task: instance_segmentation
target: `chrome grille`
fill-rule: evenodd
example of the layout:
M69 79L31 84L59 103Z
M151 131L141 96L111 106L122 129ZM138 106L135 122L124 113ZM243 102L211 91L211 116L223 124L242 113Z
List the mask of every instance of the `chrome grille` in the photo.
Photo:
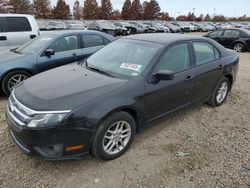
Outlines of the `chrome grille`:
M18 102L12 93L11 96L9 98L8 104L7 109L8 107L8 112L10 116L18 125L25 126L25 125L31 118L26 112L20 104L19 101Z

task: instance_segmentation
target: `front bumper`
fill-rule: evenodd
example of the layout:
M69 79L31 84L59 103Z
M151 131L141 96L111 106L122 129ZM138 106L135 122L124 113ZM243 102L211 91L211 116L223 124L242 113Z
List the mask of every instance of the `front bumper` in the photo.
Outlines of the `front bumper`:
M65 126L58 125L56 128L49 128L36 130L34 129L30 129L25 126L19 126L11 116L8 109L6 113L6 118L10 133L13 141L21 151L27 155L35 156L42 159L47 160L65 160L85 157L89 154L90 148L90 144L92 136L92 130L82 126L83 122L72 123L72 124ZM78 146L80 145L84 147L74 150L67 150L67 148L74 146Z

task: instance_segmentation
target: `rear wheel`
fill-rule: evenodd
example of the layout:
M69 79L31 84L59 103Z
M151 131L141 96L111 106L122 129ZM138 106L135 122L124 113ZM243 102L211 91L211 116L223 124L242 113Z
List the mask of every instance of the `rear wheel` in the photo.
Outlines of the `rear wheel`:
M229 78L223 77L217 84L214 90L211 98L208 103L210 105L214 107L217 107L222 105L226 99L230 88L230 83L228 79Z
M133 140L136 131L136 127L134 119L128 113L124 112L117 112L108 117L108 118L101 123L97 130L93 140L92 147L92 151L95 156L100 159L105 160L111 160L116 158L120 156L127 151Z
M244 52L245 48L243 44L241 43L236 43L234 46L234 50L240 53L240 52Z
M9 73L3 78L2 83L2 89L7 96L9 96L14 87L25 80L31 76L28 72L19 70L18 71L14 71Z

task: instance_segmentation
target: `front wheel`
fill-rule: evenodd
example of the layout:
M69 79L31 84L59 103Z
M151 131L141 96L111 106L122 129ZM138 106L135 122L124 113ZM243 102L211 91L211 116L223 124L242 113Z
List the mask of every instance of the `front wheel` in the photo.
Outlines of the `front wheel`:
M211 98L208 103L210 105L214 107L217 107L222 105L226 99L230 88L230 83L228 79L229 78L223 77L217 84L214 90Z
M111 160L116 158L120 156L125 153L131 144L133 140L136 131L136 127L135 122L132 116L125 112L119 112L115 113L110 116L100 124L94 136L93 142L92 145L92 151L95 156L100 159L105 160Z
M3 78L2 83L2 89L7 96L9 96L14 87L25 80L31 76L28 72L20 70L16 70L18 71L14 71L9 73Z

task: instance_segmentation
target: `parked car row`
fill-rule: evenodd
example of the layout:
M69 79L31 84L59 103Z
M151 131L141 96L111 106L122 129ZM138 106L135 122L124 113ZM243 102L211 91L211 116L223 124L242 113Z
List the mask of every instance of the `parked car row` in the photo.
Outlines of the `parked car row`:
M233 28L235 29L221 29L214 31L210 32L204 36L212 39L216 41L222 45L227 48L233 49L238 52L243 52L249 50L250 50L250 30Z
M163 32L167 33L192 32L198 31L199 32L204 32L211 31L219 29L238 28L250 28L250 23L246 22L227 22L223 23L203 22L192 22L172 21L168 22L164 21L152 21L142 20L138 21L132 20L134 21L116 20L115 21L109 20L74 20L76 21L68 20L38 20L38 24L42 27L39 28L42 30L60 29L83 29L96 30L100 31L109 32L114 35L124 35L144 33L159 33ZM45 27L46 23L48 25Z

